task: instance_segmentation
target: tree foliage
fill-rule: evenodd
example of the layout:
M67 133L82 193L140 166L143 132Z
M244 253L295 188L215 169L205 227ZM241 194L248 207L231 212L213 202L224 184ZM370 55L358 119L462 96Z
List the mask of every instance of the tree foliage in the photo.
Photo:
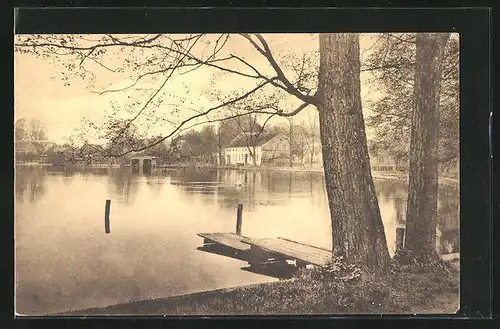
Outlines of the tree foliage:
M367 119L367 126L374 128L374 142L372 151L376 153L389 154L401 163L408 163L412 112L414 108L413 91L414 86L416 42L414 33L385 33L378 36L375 44L362 69L366 71L373 71L375 77L372 82L379 84L379 90L382 95L381 99L373 103L370 109L372 113ZM442 166L446 168L455 165L459 155L459 38L452 37L446 46L443 61L443 76L440 94L440 116L439 159Z
M15 138L16 142L18 142L24 140L28 138L28 134L26 124L26 119L22 118L19 119L15 121Z
M38 141L45 141L47 137L47 130L44 124L40 120L36 119L27 120L23 118L16 119L14 130L15 130L15 137L16 141L29 141L33 142Z

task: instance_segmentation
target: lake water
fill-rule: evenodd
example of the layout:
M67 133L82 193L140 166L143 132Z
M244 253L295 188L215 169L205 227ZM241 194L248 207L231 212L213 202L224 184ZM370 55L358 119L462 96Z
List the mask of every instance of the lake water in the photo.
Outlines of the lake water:
M196 233L207 232L235 232L236 204L244 204L242 234L254 237L284 237L324 247L331 248L330 221L322 173L196 170L184 169L163 171L149 176L132 174L129 169L58 170L49 168L18 167L16 171L15 191L16 195L15 215L16 297L16 313L30 315L52 313L92 307L100 307L119 303L276 280L277 279L241 270L248 263L196 250L203 243ZM390 253L394 252L396 226L404 223L406 196L406 182L375 180ZM459 251L458 192L456 188L442 187L439 194L438 251L446 253ZM111 234L104 234L104 208L106 199L111 199Z

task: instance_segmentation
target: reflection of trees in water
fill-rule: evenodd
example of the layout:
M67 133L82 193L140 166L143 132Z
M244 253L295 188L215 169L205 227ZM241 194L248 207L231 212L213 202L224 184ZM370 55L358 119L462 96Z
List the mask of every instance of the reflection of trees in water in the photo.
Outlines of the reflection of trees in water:
M459 189L444 186L439 189L438 196L438 229L440 234L439 241L439 247L442 253L451 253L458 252L460 248L459 219Z
M243 203L251 208L255 205L269 205L284 204L293 197L304 197L316 201L324 202L324 180L323 175L315 173L281 172L273 171L263 171L225 170L220 172L218 176L220 184L217 191L219 203L224 206L228 206L232 207L239 203Z
M158 175L148 175L150 176L146 176L146 183L149 188L158 193L163 189L164 181L164 176Z
M289 172L278 172L268 171L266 174L266 180L262 183L267 185L269 193L283 196L286 195L290 197L293 190L293 173Z
M46 172L57 174L66 177L70 177L76 175L74 174L79 174L83 176L93 175L96 176L106 176L110 175L113 169L109 168L95 168L81 167L75 164L67 164L69 165L59 167L57 166L50 166L45 168Z
M28 191L29 201L31 202L35 202L43 196L45 192L45 172L44 168L36 167L18 167L15 171L15 185L16 199L22 200L26 192Z
M407 191L407 187L406 183L398 181L384 180L375 180L375 186L377 193L377 197L379 198L379 202L385 202L393 205L396 213L396 225L399 226L404 225L406 221L406 213Z
M449 187L443 187L439 189L438 200L438 209L439 215L438 220L440 225L450 229L458 227L459 211L459 192L457 189Z
M173 171L166 171L163 173L170 177L175 181L180 183L199 182L217 182L217 170L202 168L204 169L188 168L183 168Z
M242 203L247 210L253 210L255 206L255 199L257 175L246 171L224 171L219 174L219 178L221 179L217 188L217 203L221 206L227 208L235 208L238 203Z
M121 170L115 170L111 172L111 178L109 181L109 187L114 190L113 192L120 196L121 200L127 203L131 201L137 191L137 182L134 177L130 170L119 169Z
M458 190L452 187L440 186L438 198L438 221L437 225L438 233L438 249L442 252L455 252L459 250L459 211L458 213L459 197ZM404 224L406 220L407 185L403 182L384 180L376 180L375 185L379 202L383 200L394 205L396 213L396 220L398 225Z
M458 228L452 229L442 229L438 225L438 231L439 229L438 236L439 236L438 251L443 254L459 252L460 248L460 236Z
M396 199L403 199L406 203L407 195L407 185L405 182L389 180L375 180L375 188L377 193L377 197L382 200L382 199L387 202L390 202Z
M249 205L249 210L253 210L256 204L256 200L258 197L256 193L257 189L257 172L253 171L254 172L249 172L245 171L245 179L247 187L248 196L247 197L247 202Z

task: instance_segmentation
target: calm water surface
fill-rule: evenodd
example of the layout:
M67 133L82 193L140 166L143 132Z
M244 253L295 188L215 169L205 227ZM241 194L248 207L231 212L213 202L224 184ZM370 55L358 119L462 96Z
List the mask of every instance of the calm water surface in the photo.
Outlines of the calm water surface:
M22 167L16 169L15 237L16 241L16 312L27 315L52 313L146 299L276 280L272 278L241 270L248 263L196 250L203 242L195 233L206 232L233 232L235 228L236 207L238 203L244 204L242 234L254 237L283 237L330 248L330 221L322 173L255 172L182 169L165 171L149 176L136 175L125 169L94 169L88 172ZM390 252L394 253L396 225L403 225L406 199L406 184L402 182L375 180L376 187ZM439 206L438 251L443 252L457 252L459 248L458 190L444 187L440 189ZM106 199L111 199L111 234L104 233L104 207Z

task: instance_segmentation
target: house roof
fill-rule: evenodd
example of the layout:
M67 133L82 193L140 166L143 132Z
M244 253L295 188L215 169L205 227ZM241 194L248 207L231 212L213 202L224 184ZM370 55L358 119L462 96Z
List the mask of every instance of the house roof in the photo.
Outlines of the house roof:
M239 136L241 137L237 137L229 146L226 147L243 147L254 146L249 143L253 142L245 137L247 136ZM257 139L255 146L261 146L268 142L278 135L279 134L261 134Z

